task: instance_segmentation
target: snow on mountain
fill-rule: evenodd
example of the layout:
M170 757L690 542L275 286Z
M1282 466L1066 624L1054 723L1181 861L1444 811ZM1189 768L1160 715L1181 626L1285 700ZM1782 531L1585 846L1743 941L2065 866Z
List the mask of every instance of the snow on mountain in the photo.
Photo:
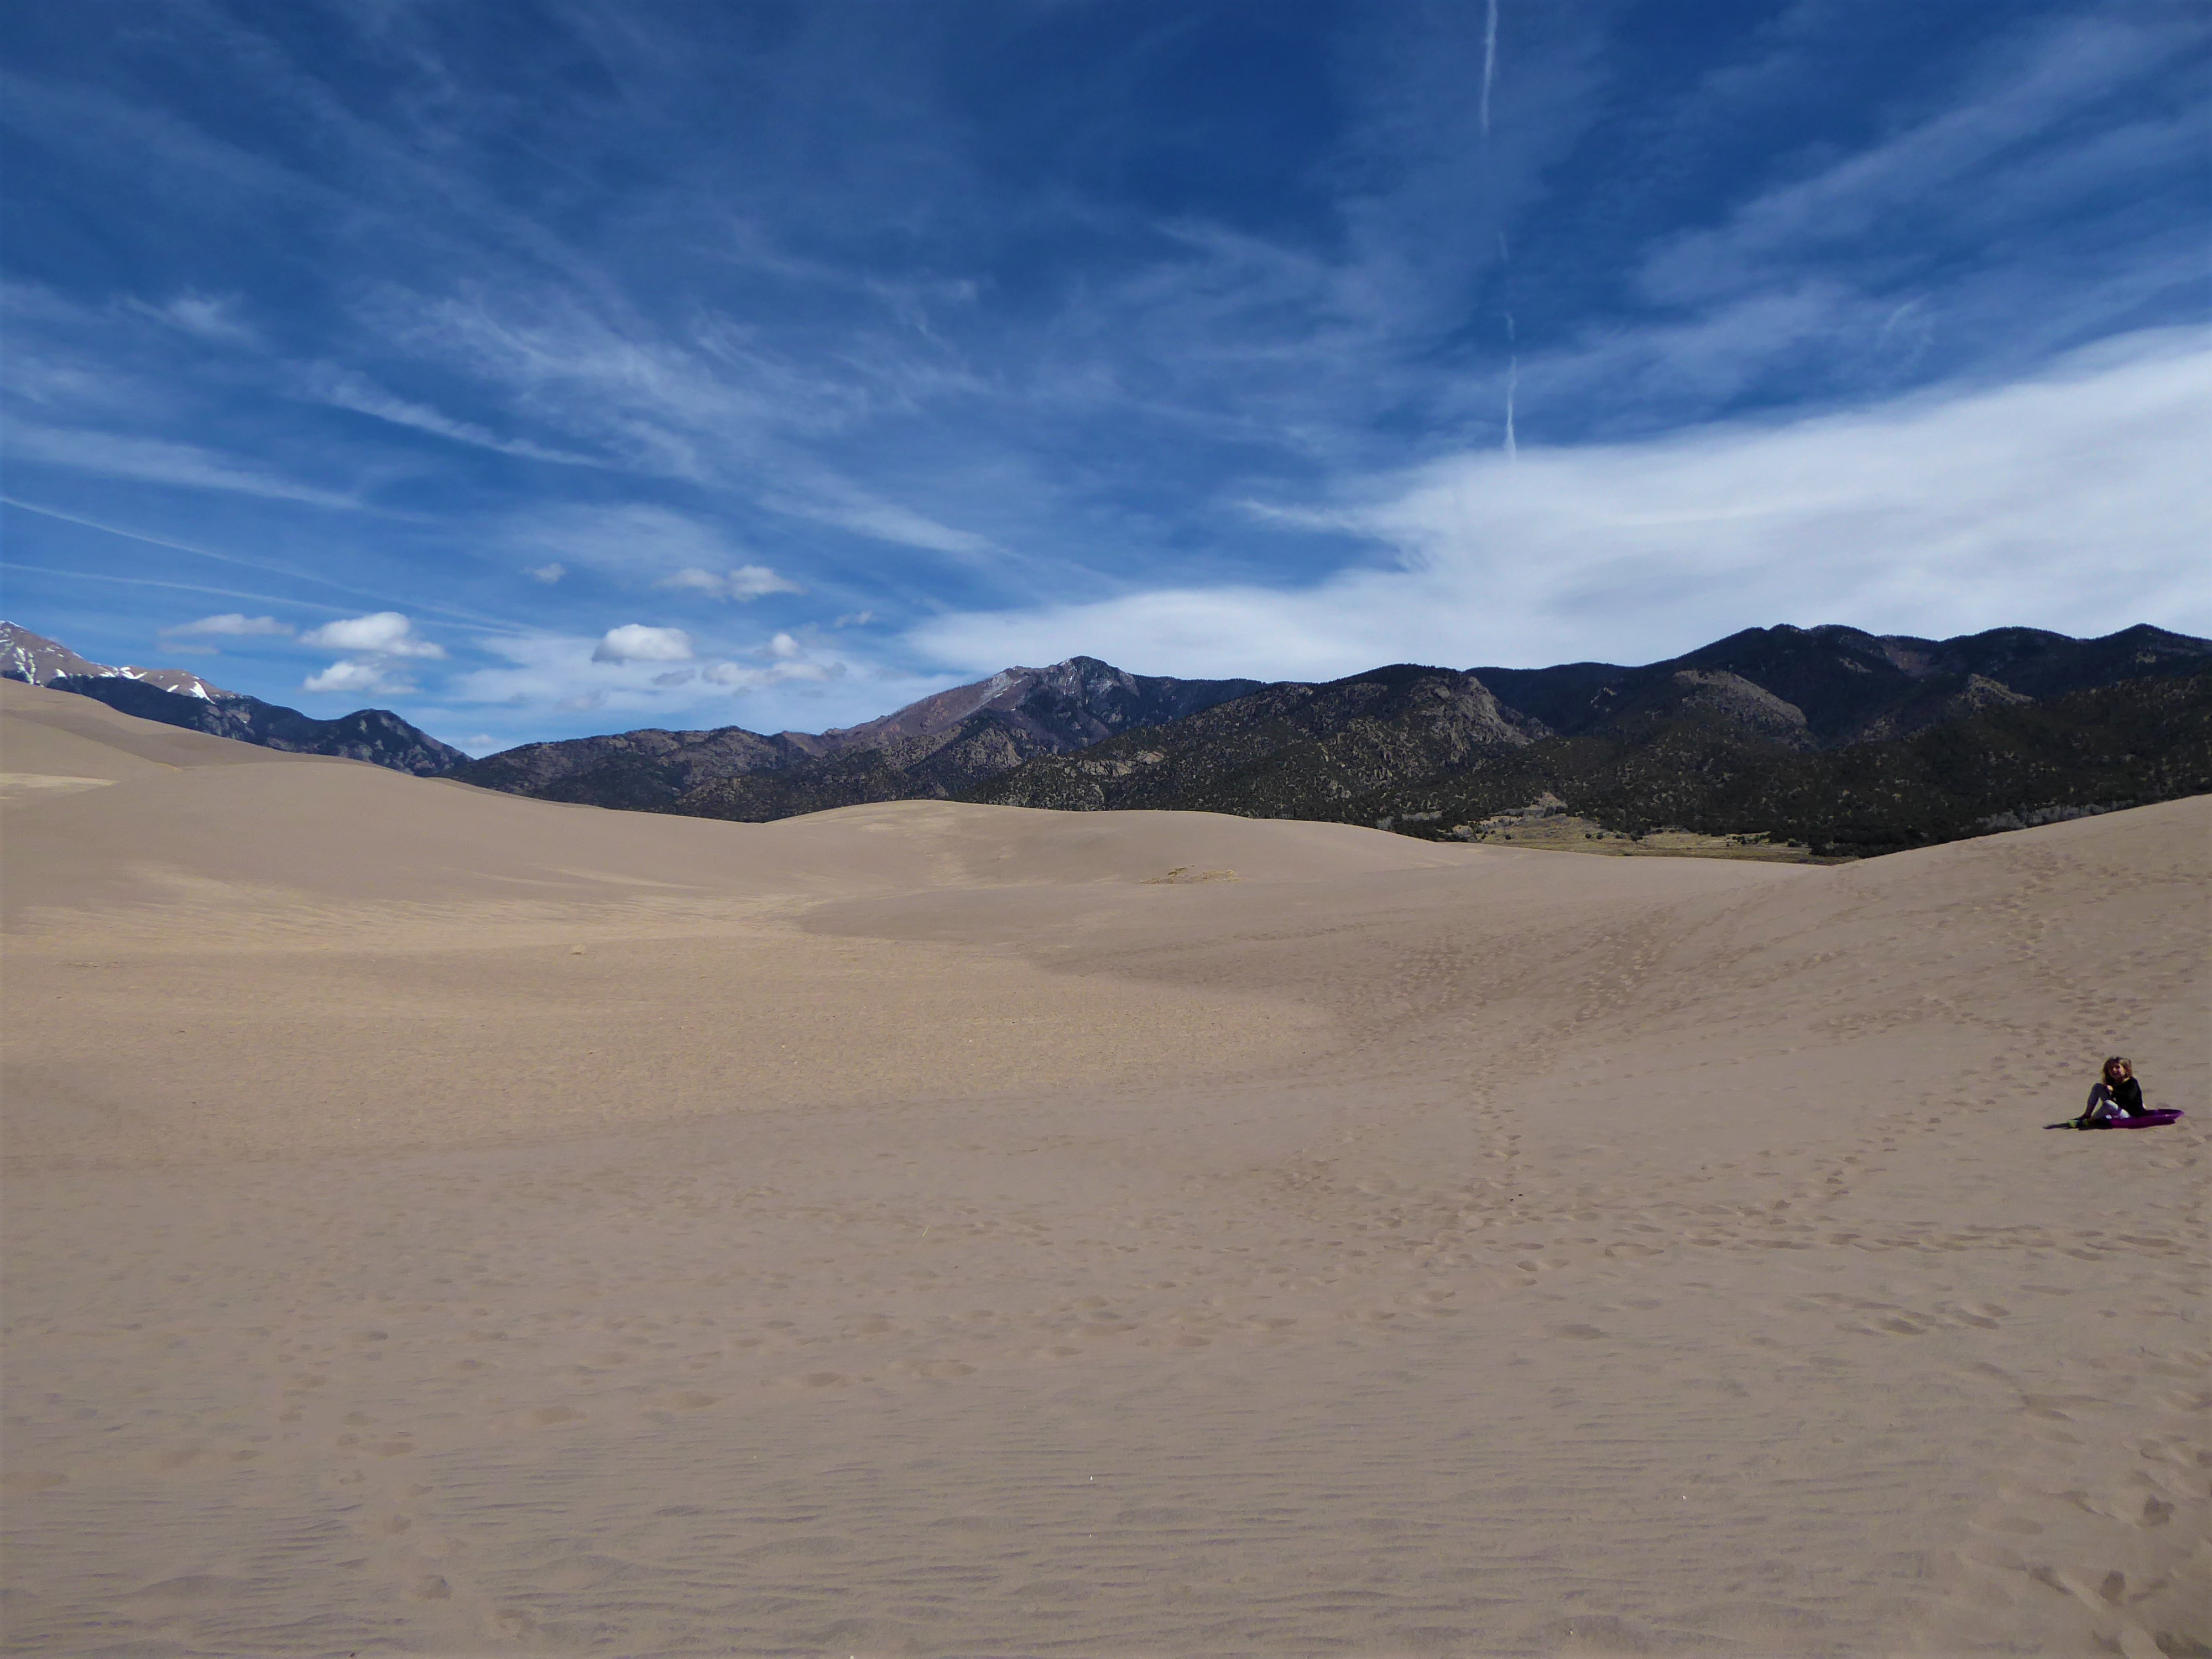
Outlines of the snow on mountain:
M282 751L354 759L423 777L442 774L468 757L386 709L360 709L335 720L323 720L213 685L191 671L105 665L14 623L0 622L0 676L82 696L137 718Z
M125 678L146 684L163 690L212 702L237 696L186 670L103 665L87 659L62 644L9 622L0 621L0 677L44 686L64 677Z

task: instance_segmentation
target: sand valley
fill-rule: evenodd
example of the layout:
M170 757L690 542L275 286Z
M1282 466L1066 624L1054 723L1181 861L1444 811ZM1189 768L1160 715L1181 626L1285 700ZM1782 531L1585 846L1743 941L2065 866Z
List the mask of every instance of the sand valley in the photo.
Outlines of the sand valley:
M2212 1370L2205 1196L2208 800L2200 798L1844 866L1431 844L1346 825L893 802L757 826L556 805L147 725L76 696L0 684L5 846L5 1635L13 1652L76 1655L641 1654L2212 1654ZM2182 1123L2133 1133L2051 1133L2117 1048Z

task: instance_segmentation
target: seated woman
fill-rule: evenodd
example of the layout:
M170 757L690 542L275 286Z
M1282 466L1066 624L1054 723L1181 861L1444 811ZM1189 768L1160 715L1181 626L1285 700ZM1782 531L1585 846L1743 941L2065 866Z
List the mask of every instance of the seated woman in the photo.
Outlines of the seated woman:
M2092 1088L2081 1121L2085 1125L2140 1115L2144 1110L2142 1090L2133 1073L2131 1061L2122 1056L2112 1056L2105 1060L2100 1082Z

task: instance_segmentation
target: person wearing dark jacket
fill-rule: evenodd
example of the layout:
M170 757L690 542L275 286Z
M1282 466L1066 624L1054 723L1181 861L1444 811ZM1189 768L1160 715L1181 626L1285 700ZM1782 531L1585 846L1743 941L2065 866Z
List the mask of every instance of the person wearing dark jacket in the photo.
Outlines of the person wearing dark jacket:
M2131 1061L2122 1056L2112 1056L2104 1062L2100 1079L2092 1089L2081 1121L2086 1124L2119 1120L2142 1115L2144 1111L2142 1087L2134 1077Z

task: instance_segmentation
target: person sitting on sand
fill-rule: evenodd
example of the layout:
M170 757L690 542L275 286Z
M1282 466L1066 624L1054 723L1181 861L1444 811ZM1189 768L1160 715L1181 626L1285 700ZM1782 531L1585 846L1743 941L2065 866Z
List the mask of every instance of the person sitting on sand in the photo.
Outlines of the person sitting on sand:
M2104 1062L2100 1080L2092 1088L2081 1122L2087 1123L2118 1120L2143 1114L2144 1109L2142 1089L2133 1074L2131 1061L2124 1056L2112 1056Z

